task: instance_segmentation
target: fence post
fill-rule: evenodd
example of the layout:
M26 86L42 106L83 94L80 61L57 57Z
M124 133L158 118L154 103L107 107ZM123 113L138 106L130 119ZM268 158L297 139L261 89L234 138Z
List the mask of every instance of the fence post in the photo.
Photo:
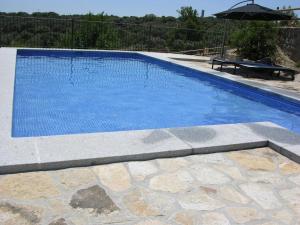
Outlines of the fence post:
M71 22L71 49L75 48L74 47L74 20L72 17Z
M151 47L151 39L152 25L149 26L148 35L148 45L147 43L148 47L148 53L150 51Z

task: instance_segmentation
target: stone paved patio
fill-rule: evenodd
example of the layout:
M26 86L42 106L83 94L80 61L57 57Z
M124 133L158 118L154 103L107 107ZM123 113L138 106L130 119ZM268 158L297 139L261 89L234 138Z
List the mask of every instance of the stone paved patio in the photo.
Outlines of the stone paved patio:
M248 78L241 75L245 73L244 72L240 72L238 71L236 76L237 76L243 80L248 81L254 81L254 82L263 84L268 86L290 91L296 93L300 94L300 74L298 73L296 74L295 79L294 81L286 80L282 80L274 78L275 79L269 79L271 80L251 76ZM210 64L206 62L186 62L186 64L190 65L194 65L206 68L211 68L211 64ZM233 74L233 67L229 66L224 68L223 72L228 72L232 74ZM219 68L215 65L215 69ZM225 69L228 68L230 69Z
M291 161L268 148L204 155L195 155L181 158L163 159L141 162L130 162L91 167L41 172L24 173L0 176L0 224L7 225L29 224L72 225L124 224L153 225L175 224L182 225L201 225L255 224L266 225L289 224L293 225L300 224L300 165Z

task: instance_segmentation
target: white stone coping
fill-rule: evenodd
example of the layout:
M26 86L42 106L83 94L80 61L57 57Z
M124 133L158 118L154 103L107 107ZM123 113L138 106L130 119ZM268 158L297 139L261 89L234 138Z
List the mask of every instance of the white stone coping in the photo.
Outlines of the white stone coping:
M226 78L226 79L240 83L257 88L261 89L265 91L281 95L291 99L293 99L297 101L300 101L300 94L286 90L285 90L267 85L254 81L249 81L242 78L238 76L229 74L229 73L218 71L208 68L203 67L199 65L192 64L186 61L180 61L176 60L173 58L167 58L165 54L163 53L140 52L139 52L141 54L155 58L166 61L183 66L196 70L214 75L218 77Z
M153 57L162 57L166 59L172 59L185 61L202 62L206 62L210 61L210 57L206 56L187 55L182 54L168 53L164 53L146 52L142 52L144 53L152 56Z
M147 160L162 157L172 157L215 152L237 150L269 146L284 155L300 163L300 136L274 124L269 122L189 127L185 128L178 128L132 131L112 132L85 134L16 138L12 138L11 134L12 126L12 118L14 87L16 56L16 49L12 48L0 48L0 55L0 163L0 174L12 173L39 170L57 169L78 166L86 166L124 161L141 160ZM142 53L146 55L150 53Z

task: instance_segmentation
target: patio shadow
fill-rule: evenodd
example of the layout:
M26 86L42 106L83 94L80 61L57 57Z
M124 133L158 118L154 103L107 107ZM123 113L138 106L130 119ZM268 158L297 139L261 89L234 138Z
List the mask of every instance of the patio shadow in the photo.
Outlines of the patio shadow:
M159 130L155 130L153 131L152 131L149 135L144 138L143 139L143 143L148 144L152 144L163 141L164 140L168 139L172 137L170 134L165 131Z
M250 128L254 133L262 136L268 138L266 139L272 140L277 142L282 143L293 145L300 145L300 135L298 135L289 131L288 130L283 128L270 126L259 124L248 124L244 126L246 126Z
M170 133L171 133L180 139L184 141L197 143L206 142L212 139L216 136L216 132L215 130L211 128L201 127L193 127L191 128L179 128L169 129Z
M243 69L237 68L235 73L233 67L223 67L223 69L222 71L227 73L245 78L254 78L264 80L272 80L285 81L289 81L291 80L289 76L288 76L283 73L279 76L272 74L262 72L248 71ZM218 67L215 68L219 70L221 68L216 68Z

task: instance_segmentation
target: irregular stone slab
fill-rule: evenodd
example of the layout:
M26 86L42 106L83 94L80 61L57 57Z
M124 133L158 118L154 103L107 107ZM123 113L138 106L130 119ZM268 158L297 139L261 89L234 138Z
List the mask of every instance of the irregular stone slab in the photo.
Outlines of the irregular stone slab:
M227 158L222 154L218 153L211 153L213 154L208 154L196 155L190 156L191 160L197 163L206 163L220 165L233 165L233 162Z
M93 167L94 172L97 174L102 184L106 186L113 191L117 192L121 192L127 190L131 185L131 180L128 172L126 168L123 164L109 164L111 165L107 165L97 166Z
M290 181L298 185L299 187L300 185L300 174L295 176L289 177L289 179Z
M73 208L86 209L91 209L98 214L106 214L110 213L119 209L108 195L106 194L105 190L100 187L96 185L86 189L82 189L76 192L72 197L70 204Z
M193 213L189 211L182 211L184 212L180 212L176 213L175 218L174 218L177 223L183 225L195 225L200 223L200 222L194 213Z
M230 177L235 180L241 181L245 181L246 179L241 173L239 169L237 167L224 165L219 164L221 165L213 165L213 169L214 168L229 176Z
M137 225L169 225L158 220L145 220L147 221L142 221L136 224Z
M144 188L143 192L143 196L147 199L147 202L151 204L153 208L159 209L160 213L160 215L169 215L173 214L173 212L177 210L176 208L177 204L176 200L173 196L169 195L167 195L163 192L157 192L150 190L145 190Z
M68 225L65 219L63 218L59 218L59 219L53 221L48 225Z
M142 195L141 191L137 189L135 189L135 190L124 196L123 201L126 207L134 214L138 216L156 216L160 215L160 211L152 206L151 203L147 203L145 199Z
M204 186L200 186L201 190L202 190L207 194L211 194L215 195L217 193L217 189L209 187Z
M276 169L276 165L271 158L267 157L263 157L250 154L246 152L241 152L233 152L225 153L229 158L235 161L242 166L248 169L254 170L258 170L273 171Z
M269 221L262 224L263 225L280 225L280 224L273 221Z
M70 217L68 214L68 225L132 225L135 220L136 222L136 217L135 217L126 211L127 212L117 211L112 212L109 214L92 214L87 210L81 211L83 210L79 210L75 212L77 213L71 213Z
M272 190L269 185L254 183L246 183L248 184L244 184L240 185L240 187L245 193L262 207L262 208L267 209L275 209L281 207L281 204L274 194Z
M234 202L240 204L247 204L249 201L249 199L233 188L228 186L224 186L226 187L221 187L218 192L218 195L222 198L227 200L228 201Z
M289 205L298 215L300 218L300 189L299 187L295 187L297 188L288 189L280 191L280 193L281 197L287 201L288 201Z
M158 171L158 168L153 164L155 163L151 162L146 161L144 162L129 162L128 164L129 170L133 178L137 180L143 180L148 176L154 174Z
M271 213L271 218L284 224L291 224L292 220L293 220L293 216L289 211L284 209L285 210L282 210Z
M0 205L0 223L6 225L15 225L19 224L26 225L35 225L40 224L41 219L42 219L43 210L44 209L33 206L29 206L13 204L6 202L1 202Z
M170 172L172 172L184 167L186 167L189 163L186 159L182 158L170 158L166 159L157 159L157 161L160 167L160 169Z
M78 187L82 185L87 185L93 183L97 181L95 174L88 168L77 168L75 169L71 169L61 170L55 171L55 175L57 176L61 184L67 189Z
M7 175L0 179L0 197L6 198L23 199L23 200L28 199L48 198L57 196L60 194L59 190L56 186L48 172L36 172L34 173L23 173L11 175Z
M206 213L202 215L202 223L206 225L230 225L230 223L228 219L223 214L214 212L209 212L211 213Z
M293 174L300 173L300 165L294 162L290 161L282 163L279 166L280 172L284 174Z
M220 201L209 196L205 191L201 190L194 193L189 193L179 199L179 204L180 204L182 208L192 210L208 211L213 210L224 207L226 205Z
M82 214L75 214L68 218L69 222L70 220L71 225L87 225L87 220L88 222L90 217L86 217L81 215Z
M210 168L204 165L196 164L197 165L193 165L190 170L193 176L202 184L223 184L227 183L231 181L232 180L225 175L217 170Z
M194 179L192 177L187 171L178 171L174 173L167 173L155 176L150 181L150 185L149 185L151 189L156 190L164 191L174 193L180 192L188 189L191 185Z
M52 214L56 217L60 216L64 214L66 214L73 208L68 204L66 204L62 198L58 198L56 199L47 199L47 205L48 205L47 209L52 212L50 213Z
M231 218L232 218L234 222L242 224L245 223L256 220L259 220L264 218L264 215L257 211L256 209L247 207L230 207L232 208L227 208L226 211Z
M254 183L258 183L269 184L273 186L274 187L285 187L289 185L287 181L286 183L285 177L277 173L265 171L249 171L248 174L249 177L248 180Z
M251 152L255 154L257 154L255 155L259 154L263 156L270 157L274 158L273 157L277 158L280 157L284 157L278 153L270 148L269 147L265 147L263 148L259 148L255 149L255 153L252 151L254 150L245 150L246 153L246 151L250 153L251 153Z

